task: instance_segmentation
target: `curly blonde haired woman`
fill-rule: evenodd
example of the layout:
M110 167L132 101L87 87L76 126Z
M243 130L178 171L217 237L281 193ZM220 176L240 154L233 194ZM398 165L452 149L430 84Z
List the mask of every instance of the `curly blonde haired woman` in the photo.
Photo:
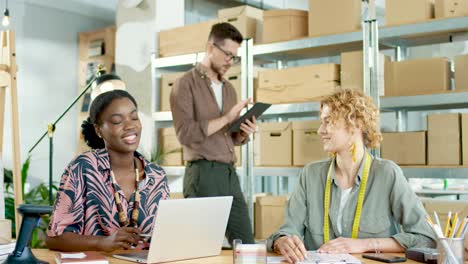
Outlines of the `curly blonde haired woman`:
M371 98L357 91L344 89L324 98L321 102L321 125L318 131L323 143L324 150L330 153L331 159L310 163L303 168L298 185L292 194L287 205L285 223L269 240L269 248L283 255L291 263L304 260L307 250L316 250L328 253L358 253L379 251L384 252L403 252L410 247L435 247L433 232L425 221L426 212L407 182L400 167L391 161L372 157L368 149L378 147L382 138L379 128L379 111L373 103Z

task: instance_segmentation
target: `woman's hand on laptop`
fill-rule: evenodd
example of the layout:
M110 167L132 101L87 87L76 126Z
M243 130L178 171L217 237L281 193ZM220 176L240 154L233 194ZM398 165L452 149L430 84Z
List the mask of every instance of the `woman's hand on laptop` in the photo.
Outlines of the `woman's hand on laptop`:
M130 249L137 244L144 239L139 236L140 230L136 228L132 227L122 227L115 232L109 236L105 237L99 245L102 251L108 251L108 252L120 249Z

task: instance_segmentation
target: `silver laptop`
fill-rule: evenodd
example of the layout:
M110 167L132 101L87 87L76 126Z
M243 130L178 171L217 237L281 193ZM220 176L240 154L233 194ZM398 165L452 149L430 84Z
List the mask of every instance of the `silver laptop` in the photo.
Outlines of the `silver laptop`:
M156 219L154 225L150 247L148 251L132 252L112 255L113 257L126 260L142 263L156 263L212 256L216 256L220 254L232 203L232 196L225 196L221 197L194 198L171 200L164 200L160 201Z

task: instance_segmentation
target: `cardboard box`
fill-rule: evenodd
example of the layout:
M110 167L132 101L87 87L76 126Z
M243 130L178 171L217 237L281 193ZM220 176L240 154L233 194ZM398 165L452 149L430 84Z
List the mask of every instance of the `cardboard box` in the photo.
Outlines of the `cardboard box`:
M235 153L237 160L235 164L235 167L240 167L242 166L242 162L241 147L239 146L235 146Z
M341 60L340 75L341 87L346 88L362 91L364 86L363 79L363 51L355 51L353 52L349 52L341 53ZM384 84L385 76L385 62L390 61L390 57L386 56L382 53L379 53L379 93L380 96L384 96L385 92L385 82Z
M291 122L281 122L279 123L259 123L259 132L255 134L254 151L254 155L255 165L260 166L292 166L292 137Z
M420 131L418 132L398 132L382 133L383 139L381 146L381 154L382 158L386 159L391 160L400 165L426 165L426 131Z
M433 0L386 0L386 26L394 25L415 23L419 22L423 22L434 18L434 4Z
M230 82L233 86L236 92L238 101L242 99L242 86L241 77L242 79L241 72L241 66L232 66L224 76L224 78ZM259 67L254 67L253 69L254 89L254 91L256 86L257 88L258 78L258 72L264 69Z
M241 100L241 66L232 66L224 76L224 78L230 82L233 86L236 92L238 101Z
M267 43L284 41L302 38L308 36L308 13L307 11L291 9L278 9L276 10L272 10L264 11L263 21L262 38L262 43Z
M255 238L260 239L265 239L278 230L284 222L285 214L285 208L287 201L287 196L261 196L256 198L255 207Z
M293 137L293 166L303 166L311 162L321 160L327 158L328 154L323 150L323 145L321 141L320 137L317 133L320 126L320 120L314 120L312 121L298 121L292 123Z
M386 63L385 82L385 96L407 96L425 94L441 93L449 91L450 87L450 68L447 58L428 58L424 59L420 59Z
M460 114L456 113L457 114L442 114L428 115L427 119L428 139L428 165L459 165L461 161L460 127Z
M340 71L340 65L336 64L319 64L276 70L270 70L260 71L258 76L258 86L254 93L256 100L263 102L275 104L298 102L305 102L317 100L322 96L332 93L339 85Z
M85 60L102 56L113 57L115 56L115 43L116 27L114 26L104 28L93 31L81 32L79 34L79 52L80 60Z
M213 19L205 22L197 23L176 28L167 30L163 30L159 32L159 36L158 40L159 46L159 56L162 57L179 55L205 51L211 27L219 21L217 19Z
M261 27L263 18L263 10L252 7L250 6L244 5L236 7L223 9L218 10L218 18L220 22L229 22L239 30L245 39L250 38L254 39L254 43L258 42L257 37L257 28Z
M167 166L183 166L182 153L182 147L177 139L175 130L172 126L171 128L161 128L159 131L159 140L158 145L163 148L163 153L171 152L170 154L166 154L162 160L160 165Z
M435 18L444 18L453 17L464 16L468 16L468 0L435 0Z
M171 111L170 104L170 94L174 84L177 79L181 77L184 73L185 72L177 72L179 73L161 74L160 87L159 101L160 105L159 110L162 111Z
M357 31L361 30L361 0L309 0L308 32L311 37L323 35L334 34L346 32Z
M184 199L184 196L182 192L171 192L170 195L170 199Z
M464 165L468 165L468 114L461 114L461 134L462 154L462 164Z
M455 66L455 73L454 77L455 81L455 90L458 91L468 91L468 55L461 55L463 56L458 56L454 58Z
M0 230L2 230L2 232L0 232L0 245L3 244L11 243L12 239L12 231L11 233L12 228L12 224L11 220L7 219L0 219ZM5 197L1 197L2 199Z

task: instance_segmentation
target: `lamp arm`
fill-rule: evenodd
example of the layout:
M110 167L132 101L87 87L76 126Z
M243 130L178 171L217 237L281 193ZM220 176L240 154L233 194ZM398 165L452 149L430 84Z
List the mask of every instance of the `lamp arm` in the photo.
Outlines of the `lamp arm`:
M55 121L52 125L55 130L55 126L65 115L83 96L91 87L94 82L97 78L99 76L94 75L90 82L87 85L84 89L72 102L64 111ZM28 152L30 154L42 140L48 133L49 132L49 128L39 139Z

